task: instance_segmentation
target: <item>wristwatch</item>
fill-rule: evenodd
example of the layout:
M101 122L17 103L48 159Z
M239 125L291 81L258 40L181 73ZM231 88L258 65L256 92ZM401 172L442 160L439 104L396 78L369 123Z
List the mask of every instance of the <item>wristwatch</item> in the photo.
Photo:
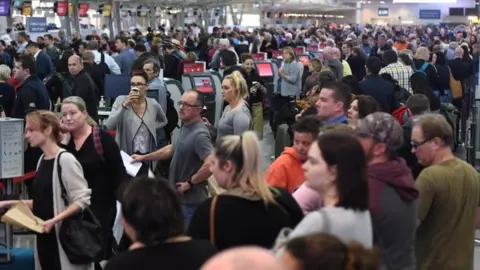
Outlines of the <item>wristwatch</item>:
M186 182L187 183L191 186L193 186L192 180L191 176Z

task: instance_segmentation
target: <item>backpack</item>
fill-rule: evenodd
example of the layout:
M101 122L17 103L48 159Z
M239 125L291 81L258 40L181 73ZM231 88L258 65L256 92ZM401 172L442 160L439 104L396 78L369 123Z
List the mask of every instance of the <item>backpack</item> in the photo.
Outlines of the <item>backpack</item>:
M166 117L168 121L167 125L164 128L166 134L169 141L171 140L171 134L175 129L179 127L178 124L179 116L178 118L178 113L174 105L174 101L172 100L170 92L167 91L167 96L166 98L167 100Z
M101 53L101 59L100 63L94 65L97 67L102 71L104 75L107 74L111 74L111 71L109 67L105 62L105 54L103 52L99 52Z
M426 62L419 68L421 69L416 69L415 65L413 65L414 74L415 73L422 73L426 75L426 70L429 64L430 63Z
M58 74L58 77L62 84L61 100L63 101L66 98L74 95L74 88L72 83L70 82L60 74Z

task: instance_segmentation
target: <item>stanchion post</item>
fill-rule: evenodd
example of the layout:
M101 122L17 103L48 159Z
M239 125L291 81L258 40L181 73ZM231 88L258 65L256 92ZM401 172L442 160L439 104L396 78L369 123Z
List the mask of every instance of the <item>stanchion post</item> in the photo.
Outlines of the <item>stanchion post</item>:
M0 264L4 264L9 263L13 260L13 254L11 253L11 249L13 246L13 230L11 225L7 224L5 224L5 252L3 253L0 252ZM12 199L11 198L13 194L13 180L14 179L11 178L7 179L3 179L2 181L4 185L3 193L3 197L8 199Z

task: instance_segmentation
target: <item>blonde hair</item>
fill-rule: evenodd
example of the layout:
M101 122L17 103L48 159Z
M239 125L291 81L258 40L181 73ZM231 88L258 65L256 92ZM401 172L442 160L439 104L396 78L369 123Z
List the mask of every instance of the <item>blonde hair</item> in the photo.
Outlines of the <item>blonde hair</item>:
M235 96L236 100L240 100L247 97L249 94L247 83L242 75L239 71L234 71L229 75L228 75L223 79L226 80L230 80L230 83L231 82L235 92Z
M294 52L292 48L293 47L287 47L289 46L285 47L284 47L282 51L288 53L291 57L291 58L289 62L290 62L294 61L296 57ZM285 59L284 60L285 62Z
M11 70L7 65L3 64L1 65L0 66L0 80L6 81L5 82L9 80L11 75Z
M235 164L237 170L233 180L235 184L239 186L242 190L251 191L258 195L265 204L275 203L274 195L265 180L262 165L262 153L259 140L255 132L251 131L245 131L242 136L236 135L228 135L221 138L215 145L215 156L219 159L220 165L229 160Z
M87 114L88 114L85 101L80 97L76 96L71 96L66 98L62 101L61 106L62 106L66 104L72 104L76 106L80 112L87 112ZM93 126L98 124L89 116L88 115L87 124Z

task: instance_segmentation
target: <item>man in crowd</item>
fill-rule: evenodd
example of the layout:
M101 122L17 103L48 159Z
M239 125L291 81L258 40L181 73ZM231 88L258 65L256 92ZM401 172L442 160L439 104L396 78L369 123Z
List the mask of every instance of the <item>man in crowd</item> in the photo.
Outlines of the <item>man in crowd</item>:
M125 38L120 37L116 39L115 47L119 50L119 54L115 57L115 60L120 68L121 72L121 74L126 75L130 75L132 70L133 63L135 59L135 56L133 52L129 51L128 44L128 40Z
M99 66L104 65L106 70L107 68L109 72L114 75L118 75L122 73L121 72L120 68L113 58L111 56L104 52L100 52L98 51L99 47L98 42L94 40L91 40L87 45L87 50L91 50L95 57L94 62Z
M317 110L317 116L323 121L326 126L337 123L347 123L347 112L350 106L351 100L351 91L348 85L340 82L330 82L325 84L322 88L320 92L318 101L315 105Z
M27 48L28 41L27 40L27 34L24 32L19 32L16 37L16 38L18 44L17 51L18 54L22 54L26 52Z
M97 99L104 95L104 77L105 75L103 71L95 65L94 60L94 54L90 51L86 50L82 55L83 63L85 72L92 78L95 83L96 87L97 87L98 93Z
M45 43L45 48L46 52L50 57L52 59L53 63L56 63L58 60L60 56L60 52L56 46L55 46L53 37L51 34L47 34L43 37L45 37L44 41Z
M53 63L50 57L45 53L39 49L38 44L34 42L30 42L27 46L27 51L35 58L37 73L38 79L42 80L49 76L49 75L53 73L54 69L53 67Z

